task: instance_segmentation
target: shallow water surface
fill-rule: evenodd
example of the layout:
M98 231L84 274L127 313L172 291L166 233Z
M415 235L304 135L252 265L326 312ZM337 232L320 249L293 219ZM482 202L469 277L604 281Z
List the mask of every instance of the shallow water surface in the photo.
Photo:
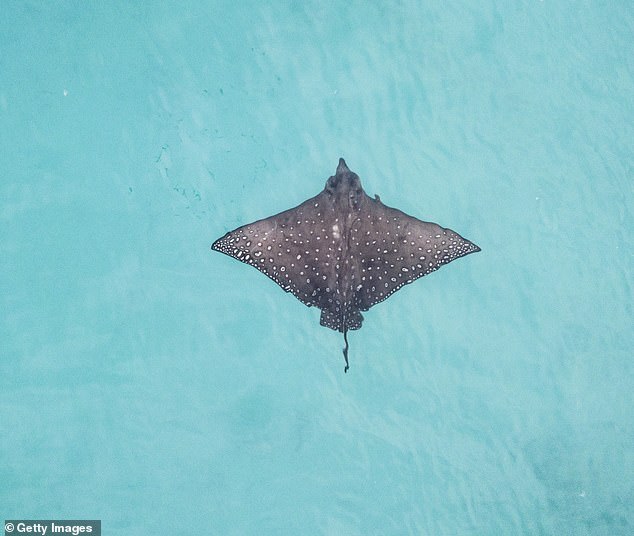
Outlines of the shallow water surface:
M633 203L634 65L632 57L634 13L628 3L525 1L513 3L310 2L273 6L255 2L105 3L5 2L0 10L0 162L0 515L9 518L101 519L105 534L410 534L441 535L526 534L624 535L634 533ZM483 249L414 283L366 313L363 329L350 334L351 371L343 375L342 335L319 326L319 310L307 308L255 270L208 249L226 231L299 204L322 189L341 156L359 174L367 193L420 218L453 228Z

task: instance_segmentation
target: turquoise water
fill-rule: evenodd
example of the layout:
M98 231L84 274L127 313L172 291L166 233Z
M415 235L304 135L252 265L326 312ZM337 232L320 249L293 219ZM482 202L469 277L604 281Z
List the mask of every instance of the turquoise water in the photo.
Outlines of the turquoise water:
M4 1L0 6L0 517L103 519L104 534L549 535L624 535L634 533L634 348L632 271L634 258L634 10L630 2L546 1L484 2L252 2L104 3ZM319 326L319 311L307 308L253 269L209 250L210 243L230 229L293 206L320 191L342 155L370 194L413 215L456 229L484 250L413 283L367 313L363 329L350 334L352 370L344 376L341 335Z

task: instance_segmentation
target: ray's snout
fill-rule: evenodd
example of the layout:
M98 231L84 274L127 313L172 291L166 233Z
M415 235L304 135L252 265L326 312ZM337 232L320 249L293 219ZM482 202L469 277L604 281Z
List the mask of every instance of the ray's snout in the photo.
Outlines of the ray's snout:
M344 159L340 157L336 173L338 175L343 174L347 172L349 173L350 171Z
M351 171L348 167L344 159L340 158L335 174L329 178L326 184L326 189L332 193L336 192L346 197L348 196L348 192L358 190L361 186L360 180L357 174Z

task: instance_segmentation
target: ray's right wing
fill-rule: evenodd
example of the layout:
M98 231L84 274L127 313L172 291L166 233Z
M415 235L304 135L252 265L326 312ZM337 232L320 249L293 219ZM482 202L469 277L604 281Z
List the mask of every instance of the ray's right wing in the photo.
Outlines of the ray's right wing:
M435 223L422 221L368 197L368 202L361 212L359 222L352 227L351 242L354 248L358 272L355 277L359 283L355 294L358 307L364 311L387 298L402 287L460 257L479 251L479 247L450 229L444 228Z

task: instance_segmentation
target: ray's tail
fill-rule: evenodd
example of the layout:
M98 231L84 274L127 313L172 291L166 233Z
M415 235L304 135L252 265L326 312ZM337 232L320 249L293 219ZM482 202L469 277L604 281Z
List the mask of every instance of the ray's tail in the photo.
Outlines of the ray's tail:
M347 327L344 327L343 333L344 335L345 346L343 350L344 359L346 364L344 369L344 373L347 373L348 369L349 369L348 354L349 345L347 337Z

